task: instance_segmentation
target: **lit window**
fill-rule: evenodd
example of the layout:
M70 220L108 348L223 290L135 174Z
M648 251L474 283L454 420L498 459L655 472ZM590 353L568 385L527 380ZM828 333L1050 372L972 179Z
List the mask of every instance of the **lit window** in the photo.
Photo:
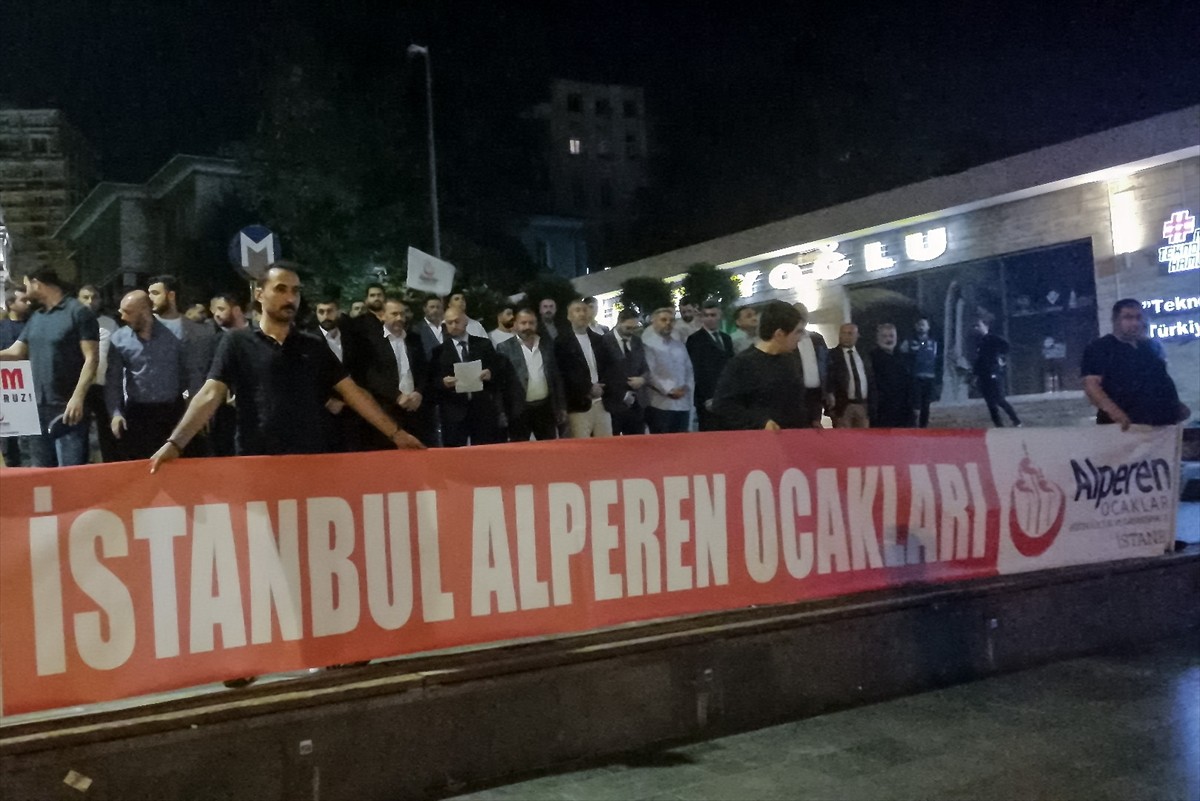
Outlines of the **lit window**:
M582 151L582 144L580 139L576 138L569 138L569 153L573 155L579 155Z

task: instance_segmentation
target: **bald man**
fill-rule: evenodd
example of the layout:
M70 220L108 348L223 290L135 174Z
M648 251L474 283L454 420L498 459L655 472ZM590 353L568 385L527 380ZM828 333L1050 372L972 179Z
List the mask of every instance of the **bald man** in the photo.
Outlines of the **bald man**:
M126 326L118 329L111 336L106 369L105 400L112 433L117 440L118 460L148 459L168 436L185 408L183 393L187 386L187 366L183 342L155 317L148 292L137 290L124 295L118 311Z

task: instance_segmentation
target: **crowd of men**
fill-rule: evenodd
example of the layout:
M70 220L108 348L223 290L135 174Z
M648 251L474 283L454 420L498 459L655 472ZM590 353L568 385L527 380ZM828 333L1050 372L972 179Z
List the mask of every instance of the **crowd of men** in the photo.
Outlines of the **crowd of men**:
M713 301L655 309L644 322L634 311L622 311L611 330L597 322L594 298L572 299L561 318L553 298L501 307L491 331L469 316L464 293L412 302L371 284L356 315L342 314L339 298L317 297L313 332L298 331L301 289L297 273L275 265L255 285L253 313L236 293L222 293L181 313L178 281L165 274L121 297L118 322L100 313L100 292L86 285L74 296L52 270L35 272L6 296L7 319L0 320L0 360L30 359L42 435L4 440L5 465L68 466L89 462L89 424L94 421L102 461L149 459L153 470L180 456L266 455L474 445L519 441L724 430L821 427L827 414L835 428L926 427L939 388L943 357L926 318L901 342L895 325L878 325L873 349L861 349L857 324L841 324L834 347L809 328L805 305L777 301L736 309L733 335L722 331L723 309ZM1082 365L1086 393L1099 410L1098 422L1163 424L1187 418L1159 351L1144 340L1139 302L1122 299L1113 310L1113 333L1090 345ZM1021 423L1002 391L1007 343L980 320L974 369L977 385L998 427L1003 409L1013 426Z

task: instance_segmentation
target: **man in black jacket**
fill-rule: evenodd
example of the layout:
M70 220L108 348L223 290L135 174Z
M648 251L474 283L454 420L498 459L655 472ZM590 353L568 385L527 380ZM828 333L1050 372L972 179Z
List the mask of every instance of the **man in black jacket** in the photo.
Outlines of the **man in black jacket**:
M603 343L615 360L618 392L610 393L615 400L610 403L606 398L606 406L611 416L614 433L620 435L637 435L646 433L645 411L648 405L649 390L646 383L649 370L646 359L645 348L639 330L641 326L638 313L631 309L625 309L620 314L615 328L603 337Z
M990 332L988 322L981 318L975 322L974 330L978 338L976 355L973 366L977 387L984 399L995 427L1004 427L999 411L1003 409L1010 419L1014 427L1021 427L1021 422L1017 414L1004 395L1004 387L1009 343L1004 338Z
M442 344L432 354L432 384L435 388L441 420L443 447L453 447L501 442L499 380L501 364L489 338L469 336L466 332L467 316L458 309L453 308L445 311L443 319L445 334ZM458 392L454 369L455 363L481 361L483 391Z
M509 439L513 442L527 442L531 435L540 440L557 439L558 426L566 422L567 415L561 375L556 361L554 342L539 334L538 315L533 309L524 308L516 312L514 320L515 335L495 347L505 366L503 385Z
M834 398L830 415L835 428L869 428L869 406L874 388L874 379L869 361L865 360L856 347L859 337L858 325L848 322L839 328L839 346L829 353L827 394Z
M721 372L733 354L733 342L729 335L719 330L721 311L719 304L713 301L706 301L699 315L702 327L690 335L686 341L687 350L692 362L695 380L694 403L700 431L718 430L718 426L711 410L712 400Z
M606 398L611 402L615 393L620 391L619 378L614 373L615 364L610 352L602 346L602 336L589 328L589 309L582 300L571 301L568 307L569 328L561 333L556 343L556 354L562 375L568 415L568 429L570 438L611 437L613 433L611 418L605 407Z
M428 391L429 368L419 336L408 331L409 309L400 299L389 298L385 301L382 334L356 344L368 349L351 359L352 377L371 394L382 409L402 428L428 446L432 443L428 411L430 407L425 398ZM364 449L384 450L394 446L372 427L364 425L360 437Z

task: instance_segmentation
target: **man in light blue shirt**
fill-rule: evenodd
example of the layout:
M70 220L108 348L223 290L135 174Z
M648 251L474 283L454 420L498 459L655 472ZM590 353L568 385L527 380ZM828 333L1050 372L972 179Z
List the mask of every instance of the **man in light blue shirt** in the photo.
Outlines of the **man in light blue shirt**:
M651 317L651 330L643 337L648 371L647 385L650 390L650 402L645 414L649 433L682 433L688 431L694 391L694 375L691 361L684 343L673 336L675 313L673 308L666 307L655 310Z
M146 292L138 290L126 294L120 305L120 314L126 326L111 334L105 388L105 402L111 421L111 430L118 443L118 453L121 460L148 459L168 437L185 408L183 393L187 386L185 350L182 341L154 316L150 299Z

